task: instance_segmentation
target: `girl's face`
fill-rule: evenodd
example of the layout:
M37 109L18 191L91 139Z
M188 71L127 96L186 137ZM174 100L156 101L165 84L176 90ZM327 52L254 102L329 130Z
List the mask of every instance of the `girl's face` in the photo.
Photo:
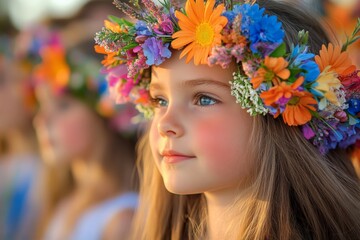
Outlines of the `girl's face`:
M37 88L37 97L40 103L40 109L35 121L35 127L45 159L53 161L67 161L78 158L86 158L95 145L97 133L96 131L98 122L95 115L90 108L78 100L64 95L60 96L52 94L50 90L48 90L46 84Z
M248 149L252 147L248 144L252 129L252 118L247 112L241 109L240 105L235 102L235 98L231 96L229 82L232 78L232 69L224 70L220 67L196 66L192 63L186 64L184 60L178 60L180 54L176 52L172 58L159 67L153 67L150 93L156 107L150 130L150 145L157 166L163 178L166 188L171 192L179 194L188 194L208 192L231 192L242 183L248 175L252 167L252 162L249 156Z
M24 73L21 68L17 65L12 63L4 58L0 57L0 134L5 134L9 131L14 129L18 129L25 125L29 122L31 118L31 114L30 110L26 108L25 104L24 93L24 85L25 77Z

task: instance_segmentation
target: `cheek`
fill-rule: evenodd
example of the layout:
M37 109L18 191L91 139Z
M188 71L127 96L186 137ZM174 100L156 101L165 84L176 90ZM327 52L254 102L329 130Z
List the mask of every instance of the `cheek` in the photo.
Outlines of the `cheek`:
M157 159L157 154L158 149L157 148L160 138L159 134L157 130L156 125L153 124L156 122L153 122L150 129L149 136L149 142L152 154L154 157L154 159ZM159 163L157 160L156 162L157 166Z
M234 121L234 119L229 119L222 117L214 117L198 123L193 130L195 134L193 137L196 147L195 151L198 151L198 155L204 159L205 159L207 168L213 173L220 176L229 175L233 175L234 172L238 173L240 169L242 171L248 168L247 148L248 148L247 144L250 134L251 125L244 124L241 127L241 121Z
M87 150L89 146L89 142L93 139L91 136L91 129L89 126L88 120L84 117L80 115L74 115L72 116L65 116L58 120L56 126L53 127L56 129L55 139L55 143L59 144L62 149L67 152L71 155L81 154Z

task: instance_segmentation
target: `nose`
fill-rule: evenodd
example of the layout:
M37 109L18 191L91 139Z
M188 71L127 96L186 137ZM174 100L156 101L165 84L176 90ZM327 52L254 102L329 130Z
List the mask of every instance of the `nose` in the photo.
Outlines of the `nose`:
M166 137L181 137L184 133L184 127L182 123L182 119L181 112L173 106L168 105L170 106L167 107L166 113L159 118L157 125L158 131L161 136Z

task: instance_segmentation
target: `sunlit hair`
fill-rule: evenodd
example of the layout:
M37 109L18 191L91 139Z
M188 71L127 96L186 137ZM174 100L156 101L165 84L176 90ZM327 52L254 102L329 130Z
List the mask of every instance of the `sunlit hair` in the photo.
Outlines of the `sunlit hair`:
M226 239L285 239L359 239L360 233L360 192L359 181L348 157L349 152L334 150L323 156L319 152L315 147L305 139L298 128L286 126L282 121L269 116L261 117L253 117L254 122L250 142L253 147L250 154L255 162L251 176L248 180L249 187L242 191L237 200L228 210L232 217L232 221L228 226ZM133 238L150 240L167 239L179 240L186 239L202 239L206 236L207 214L206 201L203 194L187 195L177 195L167 192L150 150L148 134L145 134L138 146L138 165L140 177L140 191L141 197L139 210L135 221ZM286 34L286 41L296 43L298 30L307 29L310 34L309 44L313 51L319 50L322 44L329 40L315 18L301 12L298 8L271 1L258 1L270 14L276 15L283 24Z

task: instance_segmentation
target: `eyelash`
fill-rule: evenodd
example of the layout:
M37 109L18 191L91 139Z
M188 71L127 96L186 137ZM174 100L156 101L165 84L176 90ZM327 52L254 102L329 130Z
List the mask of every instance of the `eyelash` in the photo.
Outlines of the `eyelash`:
M162 104L159 102L163 101L167 101L162 98L158 97L150 97L151 102L153 107L157 108L162 107L165 107L160 105Z
M218 100L213 97L207 95L203 93L199 93L195 95L195 99L194 100L195 104L201 107L205 107L217 104L218 102L219 104L219 100ZM213 102L212 104L205 105L201 105L200 103L201 99L205 99L204 98L209 100Z
M213 105L220 103L220 101L214 98L203 93L198 93L196 94L195 94L193 102L194 104L201 107L205 107ZM151 100L152 104L155 108L166 107L167 105L167 101L164 99L160 97L151 97ZM211 101L211 104L203 105L200 102L200 101L205 98ZM166 106L165 104L164 102L166 102Z

